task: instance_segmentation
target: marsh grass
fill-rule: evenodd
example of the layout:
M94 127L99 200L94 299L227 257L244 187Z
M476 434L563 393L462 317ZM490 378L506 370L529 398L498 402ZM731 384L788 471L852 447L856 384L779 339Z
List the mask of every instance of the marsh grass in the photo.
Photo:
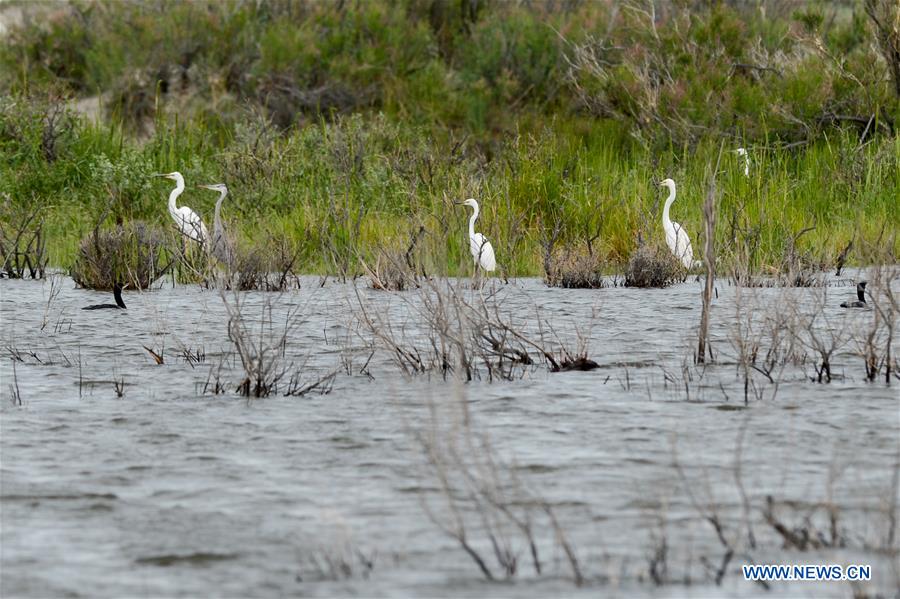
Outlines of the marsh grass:
M432 15L422 2L410 2L373 2L339 8L337 4L254 3L162 6L109 3L94 11L77 2L9 34L0 54L8 94L0 102L0 184L17 207L45 206L44 233L50 265L71 267L96 217L97 197L113 197L113 219L165 225L165 190L150 184L150 173L182 170L189 184L182 200L203 215L211 214L212 199L190 188L195 182L227 181L234 192L238 238L273 229L300 249L299 271L351 279L375 264L381 247L403 246L421 225L428 231L423 260L433 275L460 275L470 267L463 212L448 209L448 200L477 197L483 209L479 225L495 246L504 276L539 275L543 269L541 223L561 220L563 240L576 240L603 225L598 252L610 266L624 265L639 245L662 240L655 179L668 175L679 183L679 200L672 209L689 232L699 232L706 165L717 155L722 142L749 148L749 177L737 155L722 163L720 220L752 233L751 275L780 273L786 255L814 257L809 266L832 265L853 237L874 237L881 225L900 223L897 198L900 144L893 130L900 111L886 62L864 8L810 5L792 15L772 2L765 11L730 3L668 5L652 19L642 4L611 12L607 3L576 3L566 9L522 3L487 3L468 17ZM53 107L50 89L56 98L114 92L110 117L98 124ZM716 237L724 268L739 236L723 225ZM812 229L788 252L793 235L814 223ZM135 123L150 123L138 136Z
M378 559L378 552L373 550L364 550L347 539L343 542L322 548L305 556L301 563L300 570L296 578L298 582L339 581L353 579L368 579L374 570Z
M604 219L603 235L593 254L602 257L608 270L626 262L635 249L635 232L643 230L646 243L660 243L664 237L655 217L644 227L659 198L650 181L663 173L674 173L679 182L678 218L689 231L700 231L701 174L688 154L663 156L664 165L653 167L654 157L636 147L617 157L564 129L556 140L549 130L497 148L503 158L481 166L477 157L457 159L422 130L417 145L436 164L433 180L393 167L399 162L414 170L418 159L397 151L412 133L380 120L343 119L287 133L272 140L262 159L245 158L267 173L234 190L236 218L231 227L238 239L252 239L270 230L299 250L295 271L336 275L342 281L364 273L360 260L373 267L383 247L404 247L423 225L427 231L421 259L434 274L463 274L470 269L465 214L446 208L446 197L478 196L483 209L479 224L491 241L508 276L544 273L541 218L560 218L565 238L578 240L586 213ZM727 269L730 262L747 261L749 272L741 281L746 284L782 273L809 278L821 267L831 267L852 237L875 237L882 223L897 223L897 157L882 149L900 150L895 141L880 149L875 141L858 150L867 170L859 181L844 187L841 162L818 150L763 150L753 165L768 172L752 184L728 175L722 179L721 221L737 225L720 227L717 246ZM92 208L96 196L107 196L107 177L121 177L113 211L126 222L134 218L165 229L170 224L165 208L166 190L149 187L149 172L183 168L188 181L228 180L241 173L222 170L235 162L220 162L200 140L207 136L199 123L159 129L142 150L125 143L126 155L108 145L121 143L114 132L79 130L93 138L92 144L65 152L52 164L41 164L37 171L24 162L6 182L13 203L26 209L31 195L45 198L43 235L50 264L71 266L78 253L78 238L91 231L97 215ZM361 135L367 150L349 162L328 150L333 136ZM206 195L195 195L190 187L181 200L208 218L212 207ZM92 167L87 178L73 170L80 161L104 166L114 160L118 174L110 175L106 167ZM587 260L577 259L571 271L588 274L588 283L597 281ZM820 214L815 227L791 244L797 232L809 226L809 213ZM562 184L557 169L570 162L568 181ZM838 137L838 148L853 144L852 138ZM860 264L860 254L851 251L848 264ZM704 146L697 150L698 163L707 154ZM456 176L473 187L459 189ZM58 201L60 187L67 188L62 200ZM821 161L807 171L809 160Z

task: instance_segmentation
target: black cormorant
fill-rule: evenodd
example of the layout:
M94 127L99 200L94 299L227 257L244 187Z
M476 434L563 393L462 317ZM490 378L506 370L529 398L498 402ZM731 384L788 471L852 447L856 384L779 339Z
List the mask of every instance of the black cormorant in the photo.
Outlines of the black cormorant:
M841 304L841 308L864 308L868 307L865 298L865 289L867 284L868 283L864 281L857 284L857 292L858 300L845 302Z
M87 306L82 308L84 310L113 309L126 309L126 306L122 298L121 293L123 286L117 282L113 287L113 293L116 304L100 304Z

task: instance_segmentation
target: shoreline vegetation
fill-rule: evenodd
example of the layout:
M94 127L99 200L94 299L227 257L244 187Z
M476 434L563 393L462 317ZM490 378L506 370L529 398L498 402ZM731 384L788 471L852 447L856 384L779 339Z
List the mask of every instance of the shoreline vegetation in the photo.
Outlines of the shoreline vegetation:
M472 268L466 235L467 212L452 203L477 197L483 211L478 225L495 247L500 276L541 276L562 286L599 286L602 274L623 273L634 255L662 243L660 179L673 178L679 187L671 215L691 234L695 252L704 247L703 206L712 164L716 164L718 272L741 273L740 283L877 261L896 262L900 241L900 8L888 0L854 2L512 2L408 0L401 2L120 2L6 3L0 16L16 11L17 21L4 27L0 61L0 258L7 272L17 251L42 267L73 268L93 240L139 230L154 241L153 255L161 272L186 255L165 207L171 187L150 175L180 170L188 184L178 203L192 207L210 226L215 197L196 185L225 182L231 192L222 210L229 230L259 268L349 277L385 272L402 259L416 274L467 275ZM749 164L733 150L747 148Z

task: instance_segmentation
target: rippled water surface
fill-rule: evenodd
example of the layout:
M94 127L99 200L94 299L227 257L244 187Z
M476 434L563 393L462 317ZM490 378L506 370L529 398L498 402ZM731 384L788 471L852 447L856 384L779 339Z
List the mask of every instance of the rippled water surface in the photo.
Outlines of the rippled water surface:
M307 382L337 369L330 393L287 398L280 393L248 402L233 391L243 375L227 336L227 316L219 293L188 285L125 294L128 311L81 311L83 305L111 301L110 294L81 290L62 277L59 295L49 302L50 282L0 281L2 328L2 596L424 596L672 595L681 596L759 595L763 587L740 580L741 563L865 563L873 566L873 581L860 588L892 596L899 579L896 553L884 550L891 512L896 513L896 473L900 444L899 384L865 383L863 363L852 340L836 352L831 384L812 383L812 362L787 366L776 389L757 375L765 396L744 406L744 385L734 361L735 289L721 284L712 317L713 350L720 365L702 370L689 363L700 313L700 282L690 282L665 290L608 289L593 291L547 289L538 280L518 280L499 288L502 309L525 327L548 321L561 339L572 341L576 327L590 337L589 356L601 365L594 371L551 374L539 366L517 380L459 382L436 375L405 378L386 351L375 352L366 375L359 373L368 356L362 337L346 334L361 303L390 315L397 327L415 328L414 292L391 294L306 279L301 290L282 295L247 294L243 314L259 321L266 299L274 300L270 327L281 328L293 309L302 319L287 338L283 360ZM546 517L534 521L543 570L535 576L526 547L517 541L519 572L508 582L487 582L467 553L433 521L454 521L421 440L451 420L444 407L467 404L469 419L530 496L550 505L586 579L575 588L567 560ZM790 551L764 518L765 496L773 496L782 519L797 527L822 504L833 506L842 547ZM747 554L735 555L719 587L713 580L724 551L707 517L711 504ZM836 305L853 294L851 286L828 288L829 327L863 328L872 314L844 314ZM774 594L795 596L852 595L852 585L841 583L772 583ZM665 538L668 584L655 586L648 565ZM478 519L469 517L467 534L500 575ZM761 306L775 303L783 290L743 290ZM743 522L738 477L747 495L749 522ZM228 392L214 396L208 386L218 378ZM357 348L349 374L341 361ZM184 349L201 356L197 364L183 358ZM164 355L158 366L145 347ZM756 547L746 541L751 527Z

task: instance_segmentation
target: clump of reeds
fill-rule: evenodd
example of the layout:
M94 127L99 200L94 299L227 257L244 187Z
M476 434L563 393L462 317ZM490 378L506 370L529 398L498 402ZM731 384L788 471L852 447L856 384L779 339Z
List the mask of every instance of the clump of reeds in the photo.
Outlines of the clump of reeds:
M277 389L277 384L287 373L287 366L284 362L284 349L289 335L298 322L296 309L292 310L286 318L284 328L276 331L272 321L272 303L267 300L263 306L261 313L260 329L258 333L252 330L252 324L247 321L244 299L236 292L231 300L223 289L220 293L228 318L227 328L228 338L239 358L245 376L237 386L237 391L246 397L265 397Z
M807 251L800 250L797 241L806 233L815 230L815 225L803 229L788 239L778 271L778 281L780 285L788 287L807 287L820 286L824 284L824 272L828 265L821 261L816 259Z
M375 568L378 553L374 551L365 551L353 544L349 540L331 547L323 548L317 552L309 554L302 563L301 573L297 574L297 580L302 582L325 581L339 581L357 578L367 579Z
M40 215L44 208L40 204L29 211L13 211L7 198L0 213L0 275L18 279L25 278L40 279L44 277L48 261L46 250L46 239L43 233L43 219Z
M396 248L380 248L377 253L373 265L361 259L362 265L368 276L370 288L387 291L402 291L419 286L418 279L418 269L416 263L415 251L419 240L426 230L423 226L418 231L412 238L408 246L403 250Z
M80 287L92 289L109 290L117 283L126 282L132 289L147 289L175 263L168 250L165 237L162 232L140 221L136 221L109 229L96 229L81 241L77 258L70 271L71 276Z
M300 288L300 277L296 270L300 254L298 249L288 240L283 238L278 239L267 233L249 244L238 244L233 247L229 263L224 263L212 257L209 258L203 284L207 288L216 286L237 291L269 291L278 292Z
M515 380L543 364L550 372L593 369L598 365L587 357L587 336L579 333L575 347L568 347L546 322L535 332L515 315L504 312L503 301L495 293L485 294L480 290L468 289L466 282L425 278L414 296L399 296L419 321L416 330L422 333L409 334L406 326L396 327L391 314L371 308L359 293L356 317L364 339L371 348L384 351L406 375L437 373L444 378L457 377L466 381L478 379L495 380Z
M559 521L550 503L527 489L515 467L505 462L493 447L488 432L477 428L465 394L460 390L447 401L429 403L430 422L416 431L416 437L425 455L427 473L434 483L428 487L434 491L423 492L422 504L429 518L467 554L487 580L512 579L527 568L538 576L546 574L553 561L547 559L546 552L556 553L567 571L564 576L577 586L583 584L584 576L575 550ZM442 510L433 510L432 503L442 504Z
M234 352L239 359L244 375L236 387L236 391L245 397L263 398L282 390L284 396L298 397L314 392L327 394L330 390L337 371L311 375L301 366L297 367L286 359L286 344L302 321L302 305L289 308L284 318L284 325L277 326L273 318L274 301L267 297L260 309L259 322L250 321L245 295L220 288L219 293L228 317L227 334ZM218 394L224 391L226 387L222 380L222 361L218 366L213 368L203 390ZM286 381L286 386L281 390L278 385Z
M742 287L816 287L825 285L825 271L831 266L830 261L817 257L811 252L801 248L797 241L806 234L815 230L815 226L809 226L786 238L784 247L780 255L770 264L762 266L760 249L761 237L761 225L752 226L739 222L738 210L730 215L730 226L731 248L727 258L730 265L730 278L733 284ZM843 268L851 245L847 245L835 259L838 272Z
M403 254L382 249L377 255L372 265L362 262L369 280L369 284L372 289L387 291L402 291L418 286L417 279L414 269L405 261Z
M299 253L287 240L283 239L270 244L267 249L257 247L237 253L235 268L237 272L238 280L237 289L245 291L253 290L272 291L282 291L299 288L300 284L299 276L295 271Z
M632 254L627 266L625 276L625 285L630 287L661 288L686 280L686 272L683 267L667 248L661 244L646 244L641 246Z
M571 289L597 289L610 285L605 281L602 270L603 265L599 255L592 251L590 247L566 247L555 250L545 262L545 284L551 287L555 287Z

